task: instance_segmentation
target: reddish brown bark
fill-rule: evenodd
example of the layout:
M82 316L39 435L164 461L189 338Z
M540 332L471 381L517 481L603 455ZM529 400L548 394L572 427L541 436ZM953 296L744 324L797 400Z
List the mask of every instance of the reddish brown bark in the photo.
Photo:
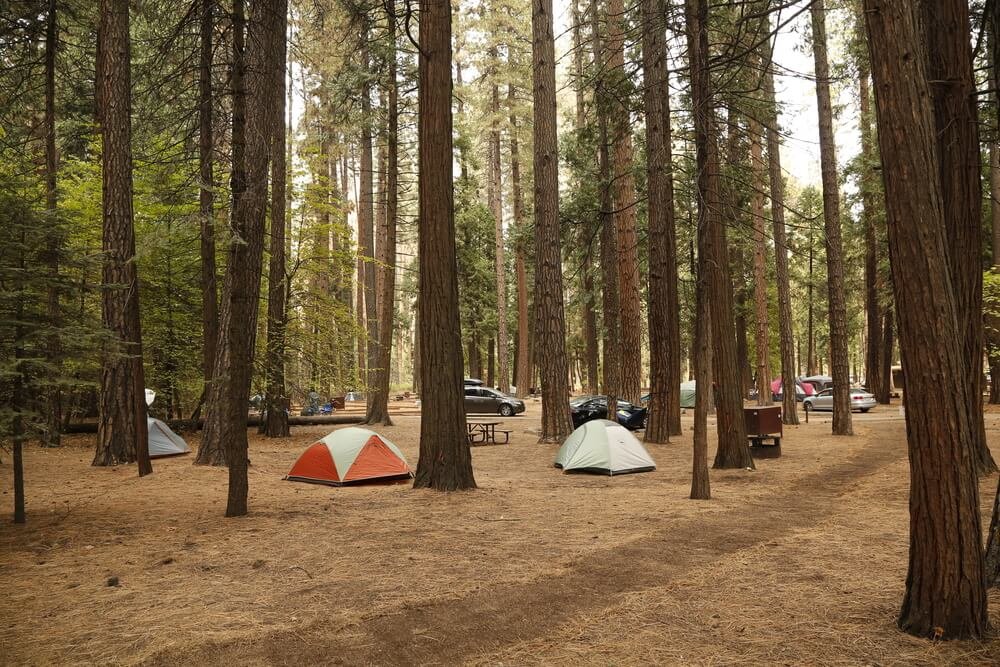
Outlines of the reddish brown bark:
M617 260L621 342L619 350L619 397L638 405L641 395L642 348L641 341L641 305L639 289L638 239L636 227L636 207L637 199L633 169L634 155L629 103L629 77L625 70L624 55L625 29L625 11L624 0L608 0L608 35L606 45L610 110L610 125L612 152L612 186L613 216L617 237Z
M865 260L864 278L865 282L866 339L865 358L865 378L868 389L877 396L881 393L883 380L881 359L882 353L882 308L879 299L879 247L876 218L876 195L873 181L877 177L873 169L875 157L869 82L870 72L866 57L859 58L859 91L862 176L860 180L863 209L862 220L864 226Z
M753 177L752 209L754 238L753 255L753 295L755 319L754 335L755 345L757 404L766 406L772 404L771 389L771 375L769 361L770 353L766 263L767 245L764 214L764 184L766 168L763 159L763 146L762 125L757 121L751 118L749 125L751 145L751 166Z
M218 307L214 225L214 159L213 108L214 100L212 83L214 12L215 0L201 0L200 10L199 95L199 192L202 317L202 368L205 392L209 391L215 360L218 335Z
M824 0L815 0L811 6L812 29L821 156L828 296L830 373L833 379L833 410L832 431L834 435L853 435L850 397L850 373L848 351L848 337L840 215L840 201L830 93L830 81L827 53Z
M602 390L606 397L609 405L615 405L620 396L621 356L620 304L617 242L618 238L613 213L608 118L610 111L610 95L604 73L600 69L595 78L595 107L598 123L598 152L600 243L600 256L602 276L603 339ZM600 24L599 2L593 2L592 7L592 39L595 63L604 63L605 53ZM608 410L608 420L617 420L617 410Z
M782 419L784 424L798 425L795 378L797 374L794 345L795 340L792 317L787 244L784 215L784 185L780 157L780 143L774 87L773 64L769 63L765 73L764 88L768 122L766 130L773 241L775 248L775 261L778 303L779 344L780 348L782 381Z
M476 487L465 423L460 319L459 311L454 217L451 53L451 8L448 0L421 0L419 34L418 159L419 209L418 226L421 381L422 396L419 459L413 487L449 491Z
M56 143L55 77L56 55L58 44L58 21L56 0L48 0L44 56L45 74L45 105L43 125L45 150L45 206L49 232L43 260L47 266L52 281L47 290L47 310L50 326L56 328L61 325L62 319L58 279L64 242L64 230L58 215L58 202L57 179L58 157ZM46 424L42 440L46 446L55 447L61 444L62 412L62 389L56 384L48 390ZM62 344L58 335L50 335L47 350L49 364L57 369L61 368Z
M133 221L133 175L131 133L131 46L129 28L129 5L127 0L102 0L100 10L99 47L101 58L98 74L100 119L102 142L102 213L103 223L102 322L111 335L111 342L104 351L102 362L97 448L92 465L105 466L137 461L139 476L153 472L149 457L139 303L139 283L135 261L135 237Z
M699 238L699 255L704 254L705 279L708 283L708 299L711 305L710 326L713 341L712 366L716 371L714 386L717 410L718 446L713 468L754 468L754 463L750 455L743 417L743 402L737 367L732 295L732 282L730 277L725 226L721 217L720 173L711 83L709 72L708 7L707 0L687 0L687 21L698 174L698 204L699 224L708 227Z
M649 301L648 312L651 396L645 438L647 442L665 443L669 441L669 435L680 435L680 348L675 226L671 161L671 141L669 95L665 39L662 21L664 7L661 0L642 0L642 40L644 79L643 102L646 122L649 247Z
M906 418L911 477L910 510L910 553L906 589L898 624L905 631L918 636L949 639L982 637L987 629L988 617L977 482L972 447L976 428L968 413L970 384L964 380L965 362L955 297L955 285L948 267L947 217L941 188L934 113L924 52L911 3L901 0L864 0L869 40L886 198L888 236L901 348L906 376Z
M270 144L271 178L268 290L266 348L266 381L265 402L266 410L264 433L269 437L287 437L290 433L288 418L289 401L285 389L285 360L286 296L288 289L286 273L286 181L287 177L285 110L286 72L286 41L283 34L281 40L272 40L269 71L271 82L268 94L272 95L271 108L272 137ZM275 0L273 9L285 20L288 8L286 0Z
M394 327L397 217L398 207L398 98L395 35L394 30L391 34L392 44L389 54L386 134L383 142L386 152L385 185L382 189L384 193L385 209L380 221L377 266L378 274L377 279L379 329L378 354L374 385L369 395L366 419L367 424L393 425L388 408L392 354L392 335Z
M969 4L964 0L921 0L920 5L934 112L938 153L938 170L949 244L948 257L956 302L956 314L964 347L965 371L963 375L969 387L967 411L974 428L973 453L977 470L982 475L998 470L986 442L982 405L983 357L982 287L982 194L977 102L970 32Z
M568 404L569 392L565 336L566 332L564 311L558 206L558 159L556 125L556 92L552 0L532 0L533 101L535 248L536 265L535 276L535 323L534 340L542 387L542 418L540 442L561 442L572 430Z
M234 0L231 18L232 46L230 69L230 83L232 90L232 127L231 131L232 161L230 180L232 203L230 210L230 226L233 232L242 231L234 217L246 188L246 74L245 51L246 26L244 0ZM212 379L207 392L205 426L194 463L202 465L225 465L227 460L226 447L221 435L225 395L225 375L228 371L229 359L231 352L227 337L231 315L229 311L230 292L233 278L227 265L218 321L218 337L214 359L215 367L211 373ZM228 260L232 259L231 251Z
M516 249L515 263L517 310L517 334L518 338L516 362L516 396L524 398L531 384L531 375L529 359L529 315L526 260L523 240L519 240ZM520 166L520 156L517 136L518 130L517 118L514 113L514 84L508 84L507 102L510 113L510 152L511 176L514 224L519 231L518 238L523 239L523 231L525 223Z

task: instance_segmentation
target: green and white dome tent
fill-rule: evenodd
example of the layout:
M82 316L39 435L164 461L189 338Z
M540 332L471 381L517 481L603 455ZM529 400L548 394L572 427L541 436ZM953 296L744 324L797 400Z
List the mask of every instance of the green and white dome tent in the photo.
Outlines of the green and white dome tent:
M606 420L594 420L583 424L567 437L557 454L554 465L565 472L576 471L613 475L653 471L656 466L648 452L632 433L619 424Z

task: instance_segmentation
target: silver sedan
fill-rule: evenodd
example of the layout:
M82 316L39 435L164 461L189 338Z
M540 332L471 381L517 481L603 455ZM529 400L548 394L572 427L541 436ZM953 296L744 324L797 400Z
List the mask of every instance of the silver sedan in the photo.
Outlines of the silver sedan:
M806 397L803 401L803 407L808 410L833 411L833 389L827 389L813 396ZM857 410L863 412L867 412L878 404L877 403L874 396L863 389L853 387L850 391L850 395L851 411Z

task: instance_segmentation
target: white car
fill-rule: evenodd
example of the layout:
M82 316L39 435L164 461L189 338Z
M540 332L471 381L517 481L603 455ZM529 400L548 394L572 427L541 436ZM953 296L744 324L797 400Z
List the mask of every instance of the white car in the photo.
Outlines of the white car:
M827 389L815 395L806 397L803 401L803 408L808 410L833 411L833 389ZM863 389L853 387L850 391L850 396L851 410L856 411L867 412L876 406L877 402L874 396Z

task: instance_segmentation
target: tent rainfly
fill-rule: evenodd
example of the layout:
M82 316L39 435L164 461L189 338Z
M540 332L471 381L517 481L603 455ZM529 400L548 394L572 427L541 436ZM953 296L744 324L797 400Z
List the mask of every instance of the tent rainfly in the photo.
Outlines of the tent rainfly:
M155 418L147 418L147 423L149 446L149 457L154 458L186 454L190 452L189 446L181 437L171 430L167 424Z
M347 484L412 478L412 473L401 451L388 439L370 430L356 427L350 427L334 431L308 448L299 458L286 476L285 480L340 486Z
M583 424L567 437L557 454L554 465L565 472L574 471L590 472L609 475L617 475L655 470L655 463L641 443L627 430L619 424L606 420L594 420Z
M693 380L681 383L679 395L680 395L680 408L694 408L696 401L696 382Z

